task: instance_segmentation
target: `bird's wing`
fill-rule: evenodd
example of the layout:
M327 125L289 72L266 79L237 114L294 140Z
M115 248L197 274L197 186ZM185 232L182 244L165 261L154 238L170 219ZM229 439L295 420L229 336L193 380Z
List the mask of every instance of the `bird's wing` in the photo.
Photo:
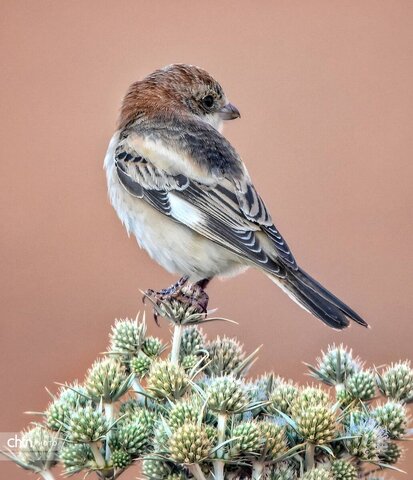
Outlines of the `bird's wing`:
M285 241L273 224L264 204L250 181L247 173L226 176L222 169L218 176L211 168L202 175L202 167L193 168L193 162L185 168L176 169L176 161L171 162L172 167L168 165L169 158L177 154L177 149L167 148L165 142L158 138L153 145L149 142L142 142L142 138L134 134L121 140L116 150L115 157L116 168L120 182L129 193L146 201L159 211L218 244L251 261L270 273L282 277L286 276L285 267L296 269L296 263ZM188 159L188 149L183 149L181 159ZM274 248L268 249L268 243ZM159 157L160 150L163 156Z

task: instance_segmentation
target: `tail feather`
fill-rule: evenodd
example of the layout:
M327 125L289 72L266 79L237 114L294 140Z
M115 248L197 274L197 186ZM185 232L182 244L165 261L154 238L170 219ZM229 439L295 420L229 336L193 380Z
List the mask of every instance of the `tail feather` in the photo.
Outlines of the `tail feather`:
M285 278L270 276L271 279L277 284L297 303L303 308L311 313L329 326L336 329L343 329L349 326L349 319L353 320L360 325L367 327L368 325L356 312L346 305L314 279L301 269L296 270L289 270Z

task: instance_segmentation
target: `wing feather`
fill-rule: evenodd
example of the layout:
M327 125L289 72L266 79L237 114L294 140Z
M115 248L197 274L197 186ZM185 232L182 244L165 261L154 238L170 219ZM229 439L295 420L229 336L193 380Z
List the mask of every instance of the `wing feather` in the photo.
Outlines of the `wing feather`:
M127 142L120 142L115 154L115 162L119 180L123 186L131 195L143 199L159 211L173 219L186 225L193 230L239 255L262 267L268 272L283 278L286 274L286 266L296 268L295 261L285 242L273 224L265 205L246 175L246 179L235 182L226 177L217 178L215 184L206 184L190 179L183 174L172 174L160 168L139 153ZM274 246L274 252L265 251L259 239L258 232L264 232ZM188 211L196 209L201 215L184 215L182 209L173 208L177 204L176 199L187 203Z

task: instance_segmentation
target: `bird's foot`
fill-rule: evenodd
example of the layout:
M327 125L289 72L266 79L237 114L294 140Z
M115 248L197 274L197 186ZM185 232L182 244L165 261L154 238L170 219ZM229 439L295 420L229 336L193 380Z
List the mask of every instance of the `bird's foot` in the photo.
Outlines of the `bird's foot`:
M205 283L201 282L195 283L188 283L188 277L182 277L179 281L167 288L157 292L151 289L146 291L143 300L148 297L154 305L154 319L158 325L158 315L163 309L162 307L168 306L171 311L180 322L186 314L198 314L205 315L207 312L209 297L204 288Z

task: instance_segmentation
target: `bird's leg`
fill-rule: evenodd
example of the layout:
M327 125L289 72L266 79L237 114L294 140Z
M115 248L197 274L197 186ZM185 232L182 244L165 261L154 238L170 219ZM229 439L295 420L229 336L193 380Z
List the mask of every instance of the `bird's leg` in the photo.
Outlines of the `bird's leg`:
M211 280L211 278L206 278L197 282L195 285L197 287L197 304L204 314L205 313L207 312L208 303L209 301L209 297L205 290Z
M158 305L173 300L181 303L194 308L201 313L207 313L208 302L209 300L208 294L204 290L210 281L212 279L204 279L193 284L188 284L189 277L184 276L174 284L167 288L157 292L151 289L146 291L143 301L147 295L152 301ZM154 313L155 322L158 323L156 310Z

